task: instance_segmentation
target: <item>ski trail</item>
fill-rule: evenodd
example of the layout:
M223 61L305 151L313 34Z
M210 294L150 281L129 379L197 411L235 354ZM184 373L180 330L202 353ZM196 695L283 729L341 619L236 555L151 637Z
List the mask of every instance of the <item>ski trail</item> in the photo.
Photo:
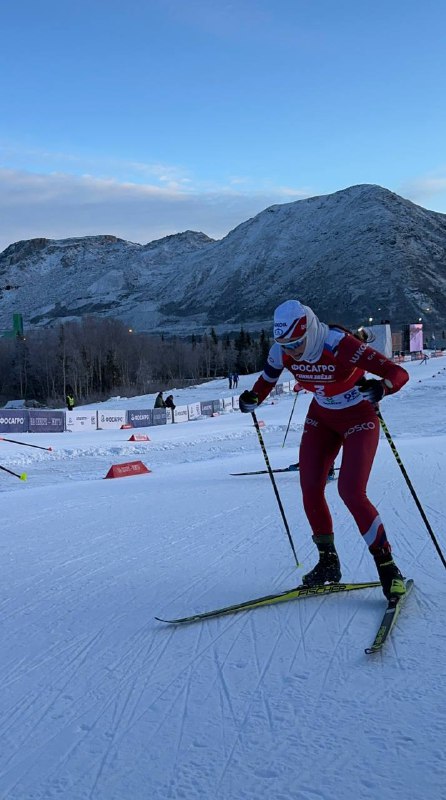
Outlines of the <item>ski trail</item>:
M267 658L262 665L258 664L257 671L257 680L252 688L251 697L241 721L237 727L233 742L230 748L229 753L226 757L217 780L216 787L216 792L218 792L221 786L227 772L231 764L236 748L240 742L248 719L251 713L252 707L259 694L262 682L270 667L277 647L278 642L282 634L279 632L273 643ZM276 611L279 609L273 609Z
M170 767L171 775L169 783L168 794L166 800L170 800L173 795L175 784L175 777L178 771L178 765L180 758L181 747L184 736L186 719L188 708L188 703L191 692L191 682L193 671L193 665L192 663L183 677L184 684L179 695L181 699L181 709L179 727L176 737L176 743L174 747L174 751ZM194 650L195 655L198 653L203 635L203 630L200 630L197 635Z

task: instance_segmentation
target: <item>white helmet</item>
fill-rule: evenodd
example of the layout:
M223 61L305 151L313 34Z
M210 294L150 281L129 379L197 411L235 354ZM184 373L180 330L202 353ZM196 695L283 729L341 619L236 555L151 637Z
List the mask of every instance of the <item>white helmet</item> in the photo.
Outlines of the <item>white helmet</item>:
M298 300L287 300L277 307L274 313L274 323L273 334L275 341L283 346L289 344L295 344L305 339L307 334L307 308L301 304Z

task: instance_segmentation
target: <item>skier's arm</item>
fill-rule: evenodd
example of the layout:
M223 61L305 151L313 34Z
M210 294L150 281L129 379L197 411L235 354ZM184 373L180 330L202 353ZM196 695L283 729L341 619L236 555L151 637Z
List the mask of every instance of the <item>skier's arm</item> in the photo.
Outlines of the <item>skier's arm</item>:
M409 375L406 370L366 344L360 342L354 337L348 334L340 341L336 357L347 365L358 368L378 376L382 379L383 395L392 394L400 390L409 379Z
M258 403L263 402L275 386L284 368L282 360L282 351L279 344L274 344L270 350L262 373L255 383L252 390L259 398Z
M265 365L262 373L256 381L252 390L246 390L240 395L239 402L239 408L244 413L255 410L258 405L265 400L275 386L283 370L282 353L280 346L275 343L271 348Z

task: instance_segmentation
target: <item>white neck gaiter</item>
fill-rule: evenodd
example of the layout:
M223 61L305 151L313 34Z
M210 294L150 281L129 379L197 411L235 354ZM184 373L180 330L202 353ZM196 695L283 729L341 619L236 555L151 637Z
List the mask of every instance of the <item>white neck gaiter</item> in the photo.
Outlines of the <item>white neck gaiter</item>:
M314 363L320 359L329 328L327 324L321 323L310 307L304 306L305 311L307 318L307 333L305 349L301 357L297 360L302 361L306 361L310 363Z

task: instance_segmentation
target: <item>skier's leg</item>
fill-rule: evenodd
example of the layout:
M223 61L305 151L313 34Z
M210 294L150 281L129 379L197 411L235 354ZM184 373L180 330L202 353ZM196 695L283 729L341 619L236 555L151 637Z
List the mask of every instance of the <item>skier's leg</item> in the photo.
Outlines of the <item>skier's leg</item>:
M339 494L352 514L369 549L374 558L384 593L388 597L392 594L402 594L405 590L401 574L393 560L391 553L391 547L383 524L378 511L367 496L366 489L379 439L379 423L372 405L362 403L355 414L344 434L343 455L338 484Z
M340 435L326 427L313 411L312 416L312 404L309 410L309 415L306 419L300 446L299 457L300 481L305 511L314 535L333 533L332 519L325 497L326 482L329 470L334 461L342 443L342 439Z
M316 585L328 582L339 582L341 578L341 571L338 557L335 549L331 515L325 499L325 490L327 475L341 445L341 436L325 427L322 422L313 416L308 416L306 421L301 443L299 458L301 486L305 511L313 532L313 540L319 551L319 562L310 572L303 576L302 580L305 585Z

